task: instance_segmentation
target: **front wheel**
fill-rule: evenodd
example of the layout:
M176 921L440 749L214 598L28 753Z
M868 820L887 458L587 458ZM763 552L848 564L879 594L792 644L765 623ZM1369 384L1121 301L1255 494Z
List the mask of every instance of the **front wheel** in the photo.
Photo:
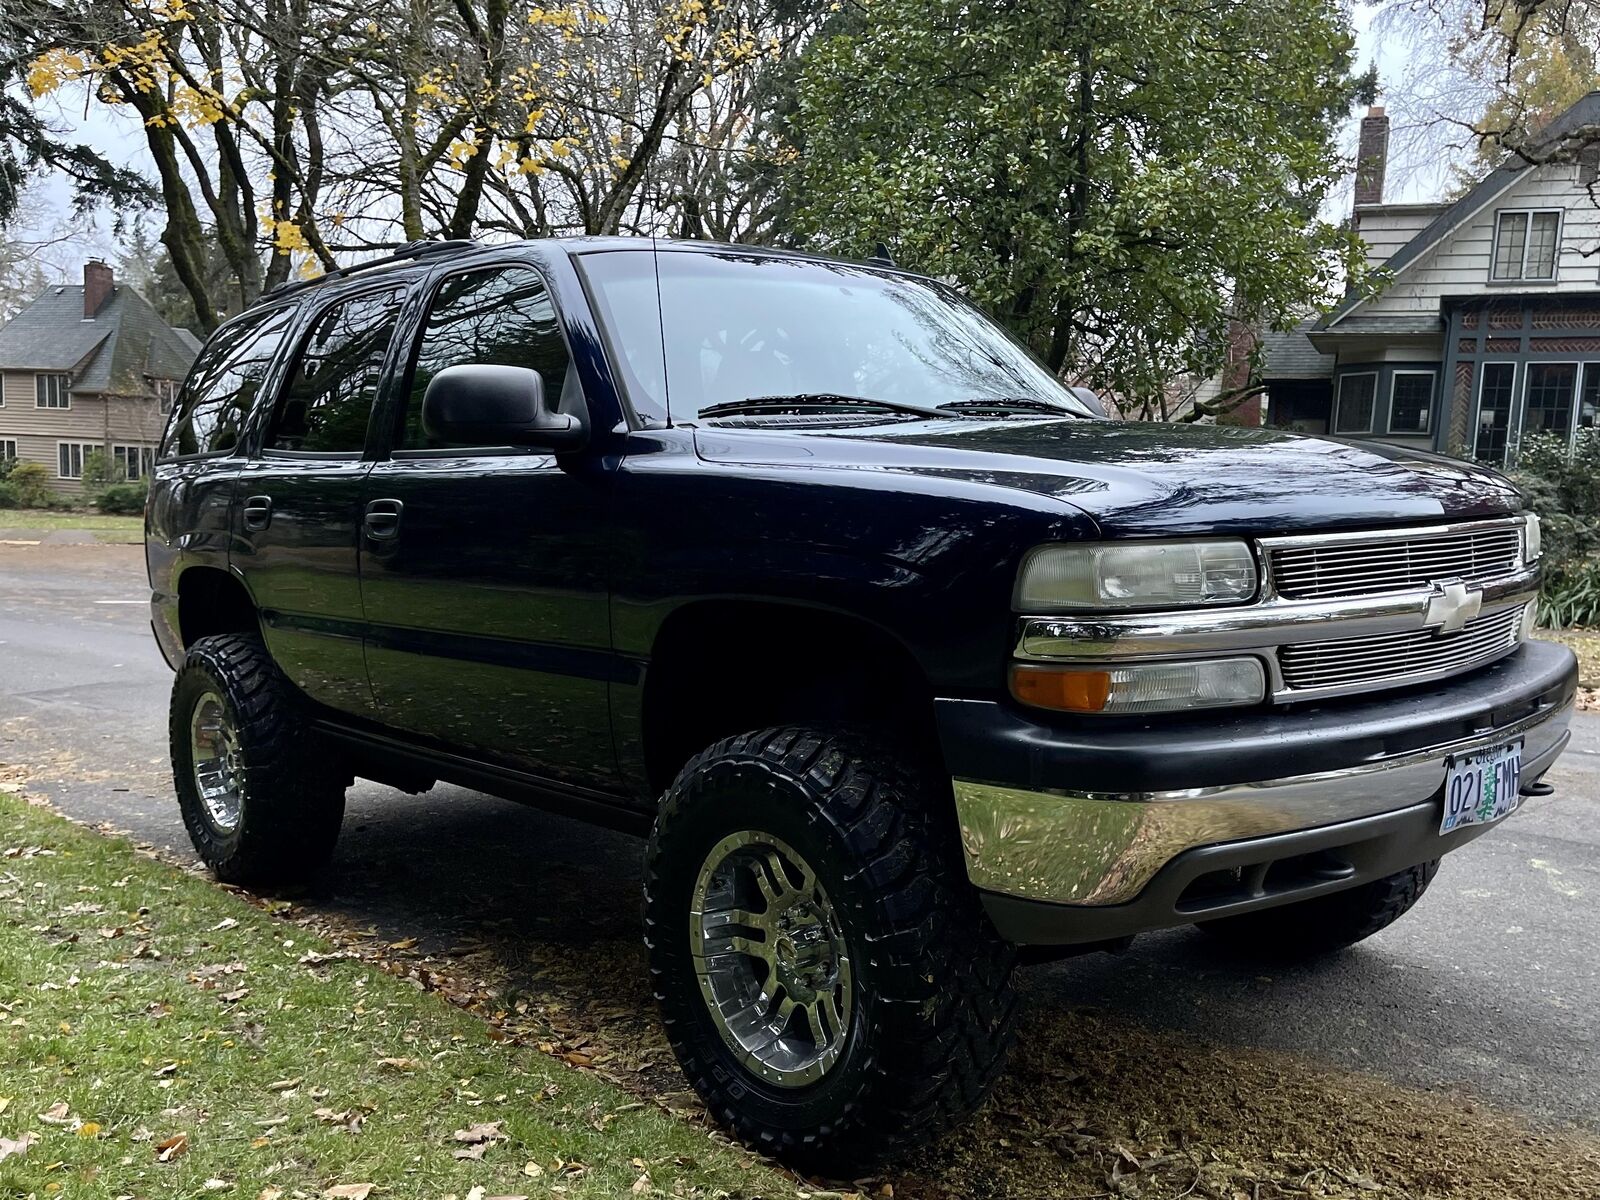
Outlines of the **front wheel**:
M1440 867L1438 858L1380 879L1339 892L1252 913L1200 923L1199 927L1227 944L1233 951L1278 961L1311 959L1334 953L1371 936L1398 920L1420 899Z
M169 731L175 789L188 833L199 856L222 882L251 886L267 886L300 880L315 874L330 858L342 823L346 778L341 778L316 738L309 734L303 700L279 670L258 638L241 633L201 638L189 648L172 690Z
M652 835L647 858L646 925L653 980L669 1038L689 1079L717 1118L757 1150L832 1174L871 1167L937 1134L979 1107L1002 1068L1018 1008L1010 982L1014 952L994 931L965 875L952 824L939 818L950 811L894 754L850 735L789 726L742 735L715 745L687 764L670 789Z

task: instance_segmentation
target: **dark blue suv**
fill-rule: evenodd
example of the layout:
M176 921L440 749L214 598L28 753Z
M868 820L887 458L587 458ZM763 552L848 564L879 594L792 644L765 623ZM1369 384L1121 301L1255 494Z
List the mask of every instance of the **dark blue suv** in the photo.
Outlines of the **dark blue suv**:
M417 791L441 779L649 835L645 929L664 1022L687 1075L717 1115L753 1146L835 1172L897 1154L972 1110L996 1079L1015 1020L1014 956L1119 947L1141 931L1196 922L1223 941L1277 955L1329 953L1379 930L1416 902L1443 856L1515 810L1565 745L1576 672L1568 650L1529 640L1538 580L1539 524L1494 472L1395 447L1248 429L1107 422L948 286L891 267L742 247L599 239L490 246L440 242L269 295L213 335L184 385L154 473L147 541L155 633L176 673L170 735L177 791L197 851L221 879L257 886L316 871L330 856L354 775Z

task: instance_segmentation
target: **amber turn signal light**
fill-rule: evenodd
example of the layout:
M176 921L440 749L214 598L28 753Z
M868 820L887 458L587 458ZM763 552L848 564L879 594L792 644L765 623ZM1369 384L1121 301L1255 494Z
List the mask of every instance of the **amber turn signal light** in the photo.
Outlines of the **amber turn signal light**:
M1013 666L1011 672L1011 690L1017 701L1038 707L1073 712L1099 712L1104 709L1110 696L1112 683L1111 672L1101 669L1066 669L1050 666L1035 666L1018 664Z

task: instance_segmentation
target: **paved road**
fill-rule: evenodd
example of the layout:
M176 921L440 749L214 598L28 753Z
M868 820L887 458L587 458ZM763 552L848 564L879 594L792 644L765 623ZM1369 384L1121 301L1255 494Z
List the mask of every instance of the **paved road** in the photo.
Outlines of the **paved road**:
M1294 1051L1412 1085L1461 1085L1544 1124L1572 1123L1600 1132L1600 957L1600 717L1580 716L1573 748L1550 777L1559 791L1450 859L1413 915L1357 950L1316 967L1284 969L1219 960L1206 938L1188 930L1147 937L1121 957L1099 955L1029 969L1027 993L1038 1017L1087 1005L1125 1014L1150 1028L1190 1031L1227 1042ZM75 817L110 822L160 846L188 852L166 776L165 727L169 675L149 636L138 550L111 546L0 546L0 764ZM570 953L595 977L613 968L627 981L636 969L639 842L450 787L412 798L365 783L354 789L327 906L386 930L405 930L441 947L499 925L526 961L511 964L533 988ZM643 1000L643 988L624 982L624 1005ZM582 979L567 990L568 1004L584 1003ZM596 946L622 947L609 961L592 955Z

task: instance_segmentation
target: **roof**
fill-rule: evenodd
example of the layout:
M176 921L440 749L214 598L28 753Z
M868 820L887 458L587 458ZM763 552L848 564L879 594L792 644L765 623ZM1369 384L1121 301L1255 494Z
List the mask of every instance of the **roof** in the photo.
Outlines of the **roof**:
M1447 207L1387 260L1384 268L1397 275L1411 266L1452 232L1484 208L1520 178L1524 172L1536 165L1517 155L1508 155L1507 159L1465 194ZM1538 138L1534 148L1552 148L1577 131L1600 124L1600 91L1592 91L1551 121ZM1365 302L1366 297L1353 295L1348 297L1319 324L1319 329L1344 323L1344 317Z
M1311 342L1306 333L1315 325L1315 317L1308 317L1289 331L1269 331L1262 337L1262 377L1269 379L1311 379L1332 377L1335 355L1322 353Z
M126 285L116 286L93 319L83 318L84 290L83 285L59 285L48 288L0 330L0 369L73 372L72 393L140 394L148 391L145 376L176 380L184 378L199 348L192 338L169 327L143 297Z

